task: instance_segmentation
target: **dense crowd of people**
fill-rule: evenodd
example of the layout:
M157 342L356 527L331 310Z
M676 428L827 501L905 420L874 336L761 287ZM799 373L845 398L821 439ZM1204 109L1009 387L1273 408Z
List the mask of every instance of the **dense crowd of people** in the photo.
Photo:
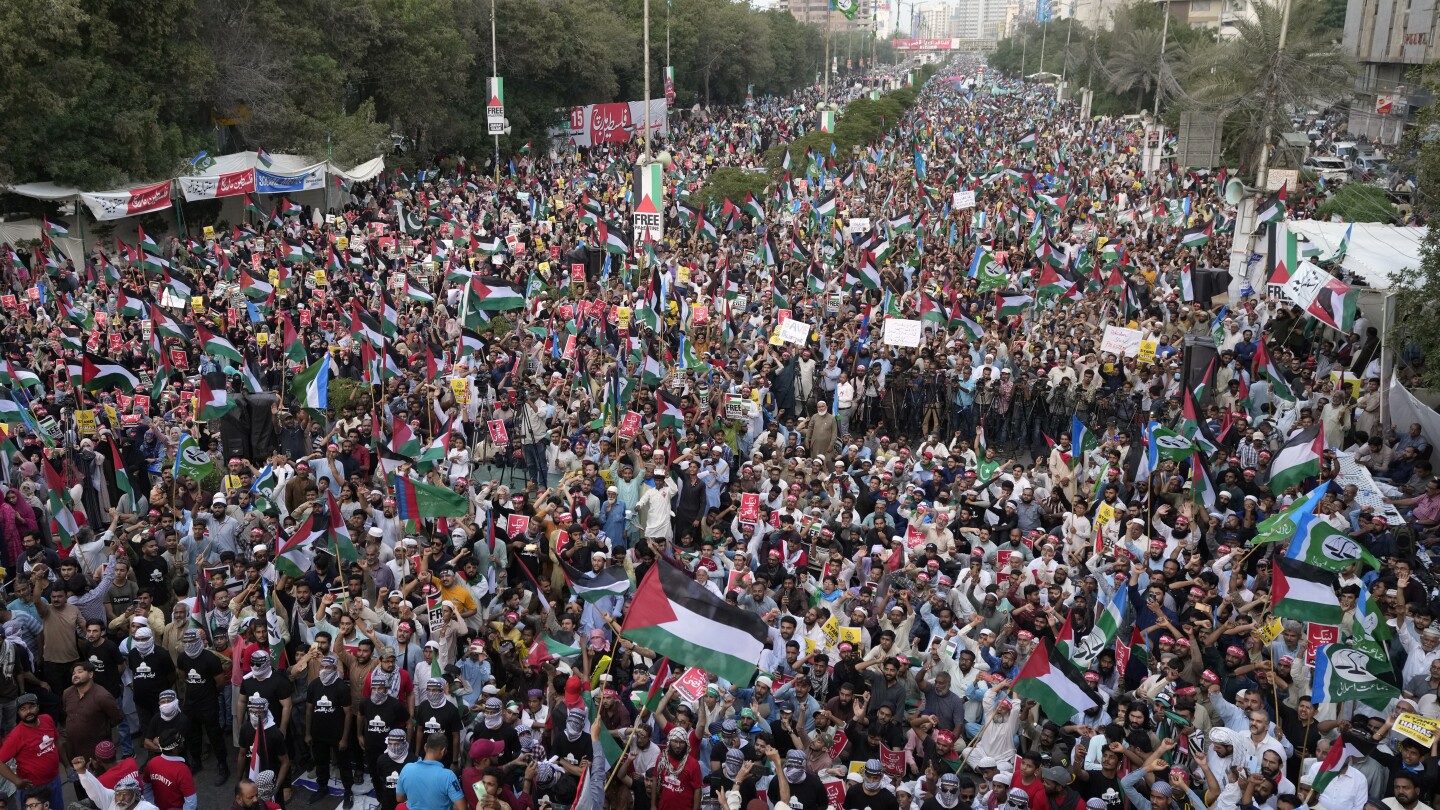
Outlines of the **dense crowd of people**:
M784 157L781 180L746 200L707 200L702 189L715 169L765 166L765 152L815 129L817 90L674 118L664 139L665 237L636 244L629 225L638 142L518 156L498 173L450 160L416 177L396 171L351 189L331 214L280 201L207 239L134 237L69 260L47 245L3 259L4 449L0 535L6 585L0 665L0 774L16 808L60 810L71 790L100 810L196 810L199 780L231 785L240 810L322 801L421 810L680 809L1037 810L1428 809L1440 784L1440 627L1427 549L1440 532L1440 492L1422 425L1390 425L1381 408L1382 351L1366 318L1336 331L1273 291L1230 282L1227 266L1235 208L1223 198L1224 172L1140 171L1143 126L1102 116L1088 121L1053 86L1015 81L960 61L934 74L886 67L830 94L840 105L916 81L917 100L878 143ZM1375 639L1389 698L1335 701L1316 694L1316 626L1287 613L1275 523L1299 508L1376 561L1348 560L1331 582L1336 644ZM626 637L636 586L660 566L681 569L715 610L759 617L770 636L751 679L731 682ZM1276 465L1296 438L1316 434L1324 450L1307 476ZM1078 683L1066 714L1033 687ZM1289 213L1313 210L1324 190L1288 189ZM1351 461L1369 473L1374 492L1339 478ZM1106 343L1116 326L1141 336L1126 349Z

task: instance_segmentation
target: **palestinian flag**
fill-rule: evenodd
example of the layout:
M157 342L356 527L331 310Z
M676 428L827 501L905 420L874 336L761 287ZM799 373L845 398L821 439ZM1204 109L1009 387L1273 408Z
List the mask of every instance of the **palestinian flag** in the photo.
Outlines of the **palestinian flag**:
M907 213L896 219L887 220L892 231L898 233L913 231L914 227L911 216Z
M1058 298L1064 295L1071 288L1071 282L1059 276L1055 268L1047 265L1042 268L1040 276L1036 282L1036 294L1039 300L1044 301L1051 298Z
M1218 491L1214 479L1205 465L1202 455L1197 451L1191 456L1191 470L1192 502L1207 513L1214 510Z
M1272 612L1274 616L1324 624L1339 625L1343 614L1335 591L1336 575L1330 572L1299 560L1286 557L1278 557L1274 560L1272 590Z
M714 243L718 242L718 233L714 222L709 219L701 212L697 218L696 233L707 242Z
M834 216L836 211L836 201L834 193L821 197L814 205L814 213L816 217L822 221Z
M356 299L351 299L349 314L350 319L349 334L353 337L378 349L384 342L384 335L379 322L370 314L362 309Z
M742 209L754 219L763 221L764 217L764 209L757 199L751 194L747 193L746 199Z
M197 323L196 328L196 336L200 343L202 352L210 355L228 359L238 364L243 363L244 358L231 342L219 335L213 334Z
M162 252L161 247L155 240L144 232L143 227L137 226L137 246L144 252L148 254L158 256Z
M471 306L483 311L500 311L523 308L525 304L525 296L506 280L490 277L475 277L471 283Z
M419 282L413 278L407 275L406 280L405 295L409 300L424 303L434 303L435 297Z
M407 422L396 416L392 419L391 437L387 448L392 452L412 458L417 457L422 448L422 443Z
M354 544L339 505L334 495L327 491L327 509L328 521L327 528L333 546L333 550L339 560L354 561L359 560L359 554Z
M1038 135L1037 131L1033 129L1024 135L1016 142L1016 146L1021 149L1037 149Z
M235 407L235 403L229 400L228 393L224 388L212 389L202 374L198 390L198 418L202 421L208 421L219 419Z
M171 317L163 310L155 304L150 304L150 324L156 334L161 337L173 337L177 340L190 340L190 328Z
M426 484L397 475L392 475L392 485L397 505L397 511L401 520L433 519L439 517L462 517L469 512L469 502L466 496L444 487Z
M18 366L8 360L0 360L0 368L9 379L13 387L33 388L42 385L42 381L36 372Z
M526 661L527 666L541 667L547 662L557 658L567 658L580 656L580 648L559 642L549 635L542 635L532 643Z
M299 339L297 331L291 318L287 313L281 313L281 317L283 329L284 351L285 358L296 364L306 364L307 358L304 343Z
M136 318L142 318L146 315L147 306L145 302L122 287L118 291L117 314L125 317Z
M1282 186L1274 196L1263 202L1256 212L1256 225L1278 223L1284 220L1286 216L1286 185Z
M1317 290L1306 311L1315 318L1331 328L1346 333L1351 331L1356 317L1358 294L1351 286L1335 278L1331 277Z
M919 320L926 322L932 322L944 327L948 326L949 319L948 314L943 304L937 299L922 291L919 294Z
M631 246L626 235L622 229L608 223L602 222L597 226L600 230L602 246L610 253L620 255L628 255L631 251Z
M21 424L30 425L28 415L23 405L11 398L9 391L2 391L0 395L0 423L7 424Z
M453 424L453 420L447 422L444 428L427 444L421 449L415 463L422 468L427 469L426 465L432 466L443 460L449 448L451 431Z
M978 341L983 338L985 331L983 326L970 318L964 313L960 302L956 301L952 310L949 325L951 329L960 328L970 341Z
M755 674L761 654L770 646L769 629L756 614L732 606L697 584L670 562L662 559L650 569L636 591L631 609L627 613L621 636L668 658L679 667L697 667L737 685L749 683Z
M1325 446L1325 438L1321 425L1315 424L1299 432L1281 448L1272 461L1269 486L1273 493L1279 494L1291 486L1299 486L1305 480L1319 475Z
M118 444L110 442L111 460L116 482L116 487L122 494L132 496L132 509L135 493L134 486L130 480L124 464L119 454Z
M113 360L85 352L82 363L82 380L86 391L97 391L107 388L115 388L132 394L139 384L139 378L123 365Z
M61 548L68 549L74 544L80 528L80 524L65 497L68 490L60 476L48 462L42 462L49 492L49 507L51 514L51 530L59 540Z
M585 601L593 603L608 596L624 596L630 593L632 584L623 567L618 565L605 568L598 572L587 570L582 572L561 559L561 564L566 578L575 594Z
M659 425L663 427L682 428L684 424L684 414L679 402L669 393L663 390L657 392L657 404L659 408Z
M176 267L168 267L164 269L164 285L171 291L173 295L182 300L188 302L192 297L196 284L193 278L186 272Z
M1046 717L1057 723L1068 723L1075 715L1092 710L1100 705L1098 697L1086 684L1079 669L1051 646L1048 640L1042 639L1015 679L1013 689L1016 694L1035 700Z
M245 296L253 300L266 300L274 293L275 287L266 280L255 277L243 267L240 272L240 289Z
M314 569L313 548L315 542L323 540L325 530L314 526L317 513L312 513L308 519L288 537L281 531L275 561L277 570L292 578L297 579L304 576Z
M1021 315L1032 305L1034 299L1030 296L1020 292L1011 290L996 292L997 306L997 311L1000 316Z
M1265 341L1262 337L1257 343L1256 352L1254 356L1254 369L1269 382L1272 395L1291 402L1296 402L1296 397L1284 376L1275 365L1269 354Z
M1181 246L1187 248L1198 248L1208 244L1212 237L1214 224L1213 220L1200 226L1187 229L1181 232L1180 237Z

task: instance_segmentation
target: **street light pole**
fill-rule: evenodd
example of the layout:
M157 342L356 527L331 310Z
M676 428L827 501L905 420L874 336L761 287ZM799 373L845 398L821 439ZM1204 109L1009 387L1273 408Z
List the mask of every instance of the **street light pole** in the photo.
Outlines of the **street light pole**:
M644 0L643 7L643 46L644 68L643 76L644 86L644 124L645 128L644 139L644 163L648 164L650 160L651 117L650 104L650 60L649 19L650 5L649 0Z
M492 39L492 76L498 76L498 51L496 29L496 0L490 0L490 23ZM498 185L500 161L500 135L494 135L495 154L495 181Z
M1268 164L1272 129L1271 120L1274 103L1274 93L1267 93L1266 112L1266 120L1263 139L1256 176L1256 181L1259 188L1263 190L1267 188L1268 178ZM1278 39L1276 56L1277 60L1281 57L1285 48L1292 3L1288 0L1284 0L1281 27Z
M1164 19L1162 25L1162 42L1159 63L1157 70L1155 94L1152 111L1152 118L1158 121L1158 109L1161 91L1161 83L1163 79L1165 67L1165 56L1168 37L1168 25L1170 17L1169 5L1171 0L1165 0L1164 11Z

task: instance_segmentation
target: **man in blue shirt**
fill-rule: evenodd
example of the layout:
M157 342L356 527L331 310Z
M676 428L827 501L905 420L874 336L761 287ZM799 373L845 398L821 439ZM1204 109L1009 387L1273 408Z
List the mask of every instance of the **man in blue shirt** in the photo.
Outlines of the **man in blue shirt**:
M446 766L448 743L447 735L438 732L429 734L425 738L425 756L423 760L410 763L401 770L396 787L396 803L406 803L413 810L466 810L466 804L457 774Z

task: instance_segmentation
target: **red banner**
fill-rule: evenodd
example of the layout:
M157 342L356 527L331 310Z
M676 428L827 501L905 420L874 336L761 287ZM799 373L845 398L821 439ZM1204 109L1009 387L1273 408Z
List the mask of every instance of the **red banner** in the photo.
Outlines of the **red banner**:
M883 771L888 774L897 778L903 778L905 770L905 754L903 750L893 750L881 744L879 757Z
M1313 666L1317 650L1322 646L1339 642L1339 626L1319 624L1311 622L1307 627L1307 636L1308 642L1306 650L1306 665ZM1277 669L1281 666L1278 661L1274 663Z
M499 446L508 445L508 433L503 421L497 419L488 421L488 426L492 444Z

